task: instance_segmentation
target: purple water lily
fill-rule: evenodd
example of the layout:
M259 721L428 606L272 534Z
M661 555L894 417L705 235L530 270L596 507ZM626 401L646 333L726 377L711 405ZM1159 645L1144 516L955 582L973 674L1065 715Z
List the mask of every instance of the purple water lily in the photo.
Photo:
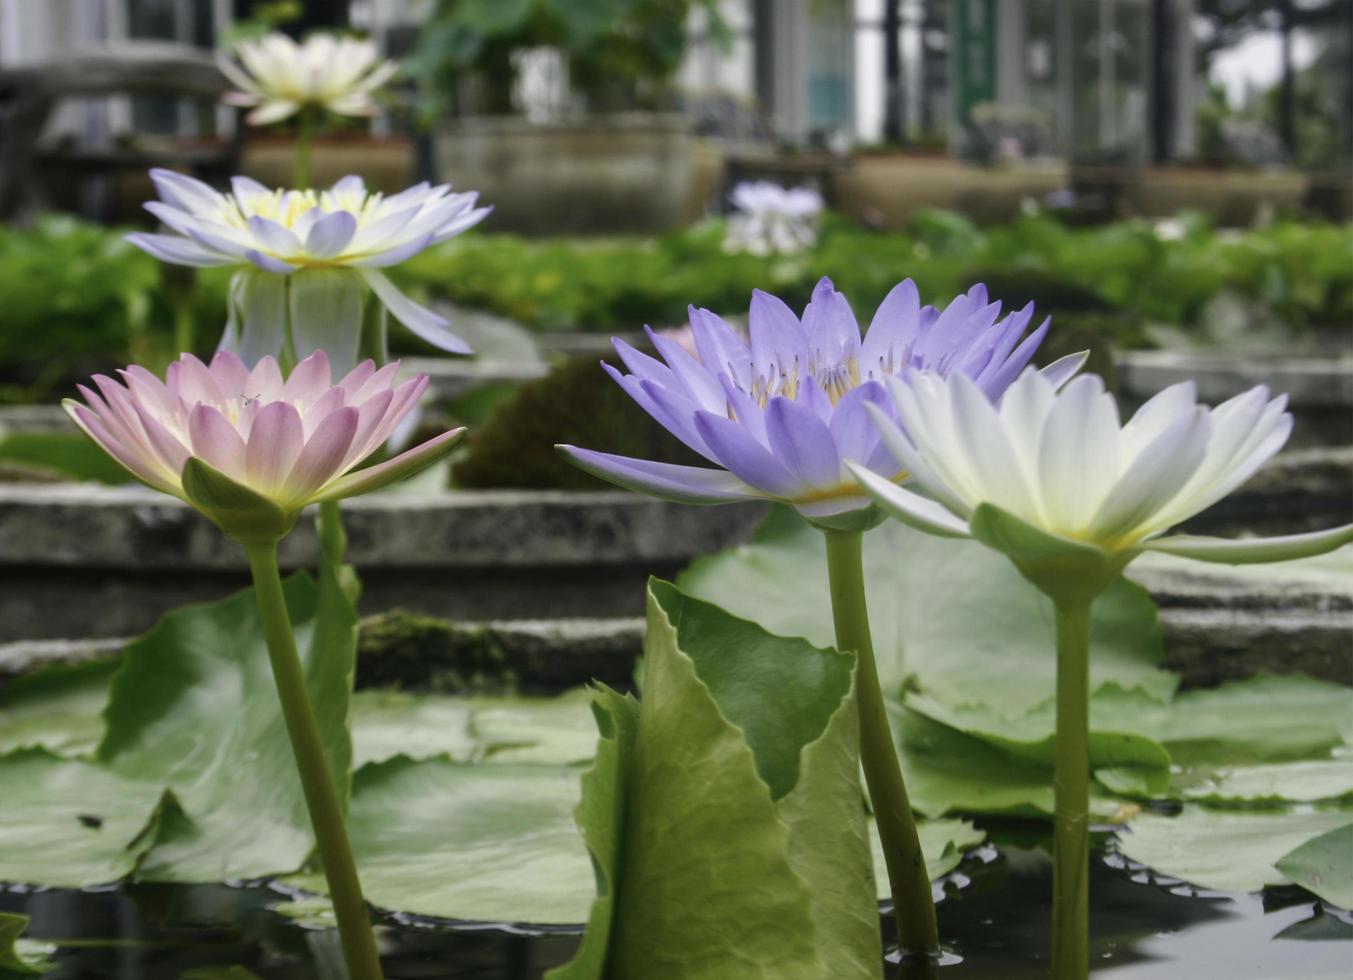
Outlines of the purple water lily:
M778 298L755 290L750 304L748 341L712 311L690 308L690 322L698 357L673 340L648 331L661 362L616 339L614 347L630 374L602 365L645 411L718 469L668 464L560 445L559 450L582 469L623 487L682 502L706 504L766 498L792 505L805 517L823 526L845 526L872 504L844 464L847 459L897 483L906 478L881 440L865 406L896 413L883 381L911 369L967 374L994 403L1030 360L1049 327L1047 320L1026 336L1034 312L1032 303L1001 318L1001 302L988 302L986 287L977 284L942 310L921 304L916 286L909 278L893 288L878 308L864 338L846 298L823 277L800 318ZM1059 387L1084 364L1084 353L1062 358L1041 372Z

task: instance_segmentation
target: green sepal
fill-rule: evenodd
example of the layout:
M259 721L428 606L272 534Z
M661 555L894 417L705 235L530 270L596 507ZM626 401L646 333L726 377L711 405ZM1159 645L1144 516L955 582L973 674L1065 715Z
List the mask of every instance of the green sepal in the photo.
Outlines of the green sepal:
M246 545L275 543L290 532L299 513L295 511L288 513L273 501L228 477L198 457L189 457L180 476L186 499L226 534Z
M20 938L29 921L28 916L0 911L0 977L16 975L30 976L42 974L52 967L46 955L47 950L44 943L42 951L37 955L33 955L21 948L22 945L37 946L39 945Z
M1092 600L1106 589L1135 556L1135 552L1110 553L1096 546L1047 532L992 504L982 503L975 509L969 521L972 536L990 547L1007 555L1025 577L1056 602Z
M877 503L865 507L825 517L811 517L803 515L810 524L822 531L861 532L869 531L881 524L888 516Z

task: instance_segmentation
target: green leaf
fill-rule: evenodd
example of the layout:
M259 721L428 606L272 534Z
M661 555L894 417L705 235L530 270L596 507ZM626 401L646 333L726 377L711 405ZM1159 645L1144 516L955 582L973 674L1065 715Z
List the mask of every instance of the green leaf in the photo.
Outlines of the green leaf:
M936 539L891 521L865 535L866 578L873 636L886 691L905 684L948 705L983 704L1007 717L1016 717L1054 696L1055 668L1052 603L1018 573L1009 560L977 542ZM694 562L677 580L683 590L782 635L801 636L824 646L834 642L822 536L788 511L779 510L762 525L752 543ZM1092 611L1092 690L1110 683L1160 699L1169 698L1178 680L1158 667L1164 654L1154 604L1144 589L1118 580L1096 602Z
M0 436L0 463L17 463L31 465L65 478L116 485L132 482L131 474L84 434L67 432L12 432Z
M41 974L51 967L48 954L55 949L49 944L38 944L20 938L29 921L27 916L0 911L0 978L15 976L29 976Z
M579 769L555 765L525 764L467 765L443 758L415 761L401 756L365 767L356 774L348 828L366 898L376 906L418 914L476 921L566 924L584 921L593 893L593 876L586 850L571 820L579 795ZM317 894L326 891L321 874L294 875L289 882Z
M138 875L151 880L194 882L258 877L299 868L313 847L313 835L273 679L253 593L248 589L216 603L190 607L167 615L149 634L127 647L123 667L113 680L106 716L108 730L97 756L113 774L157 784L166 780L188 817L165 827ZM347 796L351 758L347 721L355 658L357 623L355 612L326 565L318 588L305 576L293 576L285 585L286 599L332 774L341 796Z
M591 785L605 800L626 795L619 851L605 878L615 883L608 949L603 959L592 943L568 975L580 978L609 976L725 978L734 964L740 978L878 977L878 918L861 794L852 677L853 657L772 635L660 582L650 582L644 689L627 777L616 786ZM593 803L588 812L613 813L604 803ZM589 832L613 838L602 825Z
M1353 799L1353 757L1343 756L1334 758L1266 764L1187 769L1174 776L1171 785L1171 795L1190 800L1222 805L1269 805L1284 802L1320 802Z
M133 872L152 846L172 804L156 784L122 777L97 764L61 758L40 749L20 751L0 758L0 799L5 800L5 817L0 823L0 880L78 889L121 879Z
M1207 888L1243 892L1256 891L1265 886L1288 884L1293 880L1274 865L1302 845L1328 832L1353 823L1353 809L1336 809L1250 812L1212 809L1188 804L1176 817L1143 812L1119 836L1119 848L1124 855L1161 873Z
M1275 862L1275 867L1293 881L1334 905L1353 910L1353 814L1348 823L1299 845Z
M353 766L357 768L403 755L414 759L445 755L457 761L471 761L478 755L480 744L471 730L472 707L468 699L421 696L399 691L375 689L359 691L354 695L352 717Z
M596 888L581 945L569 963L547 974L549 980L598 980L606 976L606 964L612 936L612 924L618 910L617 895L624 855L624 836L630 784L629 778L641 708L633 698L621 695L603 686L591 696L599 737L594 765L582 776L582 797L573 815L592 859Z
M580 688L552 697L471 698L466 700L473 710L471 728L489 762L530 762L567 764L592 760L596 747L597 732L589 692Z
M0 754L23 748L41 747L57 755L69 757L91 757L104 734L103 710L106 704L109 680L118 666L113 660L68 666L53 666L31 675L19 677L0 690Z

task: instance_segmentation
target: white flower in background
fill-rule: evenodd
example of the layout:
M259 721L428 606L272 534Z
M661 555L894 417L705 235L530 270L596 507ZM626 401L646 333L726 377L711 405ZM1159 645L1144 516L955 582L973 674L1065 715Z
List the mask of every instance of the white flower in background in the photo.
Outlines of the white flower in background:
M1227 539L1160 535L1213 504L1242 484L1285 443L1293 424L1283 396L1274 398L1260 385L1212 409L1196 404L1192 381L1160 391L1121 426L1115 402L1095 375L1076 377L1061 391L1032 369L1016 380L996 406L967 375L912 374L906 383L889 379L901 427L874 406L866 406L897 462L930 497L907 490L860 465L851 464L851 472L884 509L903 522L941 536L972 537L1010 556L1036 582L1042 575L1085 577L1087 588L1098 575L1116 575L1135 555L1152 550L1208 561L1242 563L1286 560L1325 552L1353 540L1353 525L1315 533L1264 539Z
M240 91L229 93L224 100L235 105L255 107L245 118L250 125L264 125L285 119L310 106L340 115L363 116L377 115L381 110L371 96L398 71L398 63L382 58L374 42L324 33L312 34L299 44L285 34L275 32L253 41L240 41L234 48L240 64L221 53L217 58L220 69Z
M823 200L818 192L809 188L785 188L772 182L740 182L730 193L730 201L738 211L729 218L725 248L730 251L743 251L761 255L776 253L787 254L810 248L816 243Z
M451 193L449 185L420 184L392 196L367 192L361 177L346 176L326 191L269 189L246 177L233 177L231 193L222 193L193 178L158 168L150 172L161 199L144 205L174 234L133 233L126 239L162 261L189 266L241 266L231 285L230 317L220 347L238 354L250 365L269 355L297 361L322 347L339 370L354 366L361 342L376 359L384 361L384 316L377 317L373 336L361 337L367 306L387 312L426 342L452 353L469 353L469 347L447 329L449 321L405 296L381 271L478 224L492 209L476 206L477 193ZM368 294L374 293L377 303L368 304Z

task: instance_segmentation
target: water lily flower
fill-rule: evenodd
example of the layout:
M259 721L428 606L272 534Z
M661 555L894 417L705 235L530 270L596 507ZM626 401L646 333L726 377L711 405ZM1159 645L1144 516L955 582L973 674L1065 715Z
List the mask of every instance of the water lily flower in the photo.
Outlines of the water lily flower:
M145 205L173 234L132 233L126 240L165 262L188 266L240 266L230 286L230 318L220 345L252 365L265 356L303 358L322 347L341 368L354 365L363 339L379 360L386 360L383 313L363 338L367 307L387 312L425 341L451 353L470 353L468 345L448 330L448 320L408 298L380 271L478 224L492 209L476 206L477 193L452 193L448 184L431 186L424 182L392 196L368 192L361 177L347 175L326 191L270 189L245 176L233 177L231 193L222 193L193 178L160 168L149 172L161 199ZM377 303L367 304L372 292Z
M744 181L735 186L730 194L730 202L738 211L729 218L725 246L728 251L743 251L761 255L774 253L789 254L812 247L817 241L818 223L823 207L822 195L810 188L786 188L768 181Z
M1163 534L1242 484L1285 443L1293 423L1284 398L1258 386L1210 410L1197 404L1191 381L1162 390L1121 426L1115 403L1096 376L1078 376L1060 392L1037 372L1027 371L1009 387L998 406L967 376L920 373L889 385L900 425L875 405L868 409L894 459L929 496L895 485L864 465L846 465L888 514L923 531L954 538L973 538L1007 555L1022 574L1054 601L1056 630L1056 720L1052 967L1056 978L1088 977L1089 773L1088 724L1091 605L1133 558L1149 550L1209 561L1236 563L1276 561L1316 555L1353 541L1353 525L1312 533L1261 539L1227 539Z
M276 360L266 356L251 370L230 352L218 352L208 366L189 353L170 365L163 381L136 364L120 372L122 382L96 374L92 387L78 386L85 403L68 398L62 405L80 428L141 482L196 506L230 535L245 539L261 535L281 538L308 504L342 499L379 489L431 464L448 453L464 430L452 430L380 464L353 471L379 448L417 403L429 380L423 374L397 384L398 361L378 369L368 359L334 383L327 355L317 350L284 378Z
M801 319L776 297L757 290L750 301L749 342L711 311L691 307L690 322L698 358L670 339L649 331L660 361L616 339L616 351L630 374L602 365L645 411L718 469L646 461L563 445L558 449L583 470L621 486L681 502L705 504L763 498L789 504L820 526L861 526L873 520L871 502L844 464L853 459L888 483L907 478L883 444L866 408L887 411L890 402L884 382L917 367L972 377L974 385L993 401L1029 362L1048 329L1047 321L1026 336L1033 304L1002 317L1000 302L988 302L986 289L979 284L941 310L923 305L911 279L897 285L880 305L863 340L848 300L825 278L819 282ZM1080 354L1058 360L1042 372L1049 386L1062 385L1084 362Z
M218 66L239 91L228 93L224 100L231 104L255 108L245 118L250 125L264 125L284 120L311 106L345 116L370 116L379 114L382 108L372 100L372 95L398 71L398 63L381 58L377 46L370 41L315 32L299 43L280 32L272 32L256 40L243 40L234 47L239 63L220 53L217 57Z
M1098 590L1133 558L1147 550L1208 561L1234 563L1275 561L1317 554L1353 540L1353 525L1319 532L1264 539L1228 539L1163 534L1213 504L1243 483L1284 445L1293 424L1283 396L1273 397L1260 385L1212 409L1197 405L1192 381L1168 387L1146 403L1122 426L1114 401L1097 376L1079 376L1060 391L1037 372L1026 372L1009 388L999 405L993 405L979 386L961 373L946 378L926 372L889 385L900 425L876 406L869 411L898 468L906 470L927 497L880 478L875 468L847 463L862 486L892 516L933 534L974 538L1010 555L1031 578L1065 575L1079 588Z

